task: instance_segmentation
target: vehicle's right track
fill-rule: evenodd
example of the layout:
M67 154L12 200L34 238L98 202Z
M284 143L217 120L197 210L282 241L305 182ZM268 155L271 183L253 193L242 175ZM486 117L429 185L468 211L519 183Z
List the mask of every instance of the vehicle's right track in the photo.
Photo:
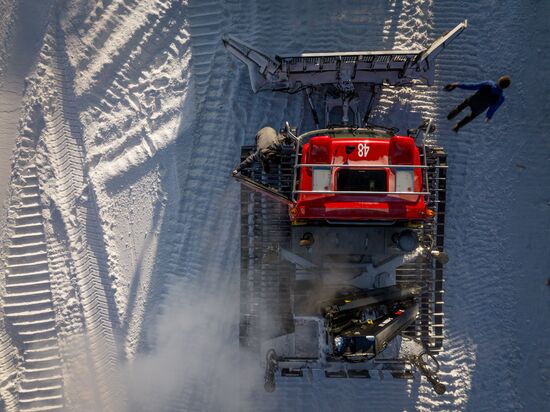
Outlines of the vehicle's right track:
M291 295L294 269L290 263L278 259L276 246L289 244L290 238L290 226L287 207L256 192L244 188L241 192L241 268L240 337L241 346L254 350L259 350L261 340L293 331L292 299ZM258 164L251 168L252 178L284 193L290 191L293 156L283 156L280 166L266 174ZM246 157L255 148L244 146L242 150L242 158Z
M443 303L444 291L443 266L441 262L431 256L424 253L411 262L404 265L397 269L397 283L405 286L410 285L419 285L423 288L420 297L420 313L416 321L406 330L405 335L420 340L433 352L441 351L443 343ZM430 195L428 203L428 207L435 212L433 218L426 220L418 232L420 239L429 247L440 252L444 252L444 234L446 191L446 154L441 148L427 148L427 165L432 166L428 170L428 178Z

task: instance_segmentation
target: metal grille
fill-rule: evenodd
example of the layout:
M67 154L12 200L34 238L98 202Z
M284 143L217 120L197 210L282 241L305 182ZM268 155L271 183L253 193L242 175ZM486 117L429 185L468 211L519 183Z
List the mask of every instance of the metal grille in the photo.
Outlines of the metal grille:
M241 185L241 271L240 294L240 342L242 346L254 350L259 350L262 340L293 332L294 328L292 297L292 284L294 277L294 269L291 264L277 257L276 244L286 248L290 241L290 224L286 205L277 202ZM290 149L283 149L280 165L272 166L268 174L256 163L249 171L252 178L287 195L291 192L293 157ZM242 160L255 148L251 146L243 146L241 154Z
M420 313L418 319L406 330L405 335L421 340L433 352L441 351L443 343L443 265L438 261L430 256L422 255L413 261L397 269L397 283L401 285L420 285L422 289L420 300ZM430 244L425 245L434 250L444 251L444 233L446 190L446 168L437 166L446 166L446 155L442 149L434 148L427 151L428 173L428 189L431 195L427 206L435 212L433 219L425 221L423 227L419 229L419 237Z

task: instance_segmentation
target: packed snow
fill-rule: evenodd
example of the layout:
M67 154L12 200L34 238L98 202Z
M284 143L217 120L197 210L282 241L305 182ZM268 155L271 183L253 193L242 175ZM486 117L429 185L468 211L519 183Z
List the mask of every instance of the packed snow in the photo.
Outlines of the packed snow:
M0 297L0 410L331 411L335 409L385 411L544 410L550 400L550 159L550 85L546 80L550 74L550 2L536 1L332 0L39 0L0 0ZM238 352L240 187L229 177L244 144L252 144L256 130L266 125L278 128L287 120L304 132L309 126L302 96L251 92L247 68L229 56L220 39L229 33L266 52L285 54L313 51L420 49L466 18L469 26L438 58L434 87L386 88L374 115L374 123L402 128L417 127L422 118L433 118L437 128L435 137L448 153L446 247L451 259L445 268L445 339L440 361L447 394L438 397L423 377L410 380L286 380L273 395L264 392L260 363ZM455 135L446 116L468 93L464 91L443 92L445 83L494 80L505 73L513 78L504 103L489 124L480 117Z

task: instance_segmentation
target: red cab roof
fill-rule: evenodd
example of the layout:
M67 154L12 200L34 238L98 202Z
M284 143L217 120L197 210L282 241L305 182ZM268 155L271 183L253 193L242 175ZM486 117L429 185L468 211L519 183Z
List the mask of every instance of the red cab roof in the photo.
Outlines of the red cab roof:
M407 166L421 166L419 151L412 138L405 136L381 137L339 136L318 135L312 138L303 146L297 185L296 203L290 210L291 220L332 220L336 221L401 220L418 220L426 217L426 209L424 197L422 193L422 169Z

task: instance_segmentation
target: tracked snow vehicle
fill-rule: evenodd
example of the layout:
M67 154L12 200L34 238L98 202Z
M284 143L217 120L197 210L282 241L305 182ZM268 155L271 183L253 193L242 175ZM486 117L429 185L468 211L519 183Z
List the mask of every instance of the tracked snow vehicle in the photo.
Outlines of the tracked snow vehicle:
M437 378L438 365L435 356L443 346L443 265L447 259L444 249L446 155L443 149L427 144L434 129L430 120L400 136L395 130L371 125L368 118L385 84L394 86L411 85L414 79L432 85L435 57L468 26L463 22L437 40L428 49L413 51L315 53L273 58L233 37L223 38L226 50L248 65L253 91L267 90L291 93L302 91L309 106L315 129L300 135L287 123L282 131L288 138L275 165L267 172L257 163L234 177L241 183L241 269L240 340L242 347L259 354L265 361L265 389L272 392L278 379L366 378L388 374L396 378L412 378L416 369L430 381L438 394L446 390ZM243 146L240 151L243 159L255 146Z

